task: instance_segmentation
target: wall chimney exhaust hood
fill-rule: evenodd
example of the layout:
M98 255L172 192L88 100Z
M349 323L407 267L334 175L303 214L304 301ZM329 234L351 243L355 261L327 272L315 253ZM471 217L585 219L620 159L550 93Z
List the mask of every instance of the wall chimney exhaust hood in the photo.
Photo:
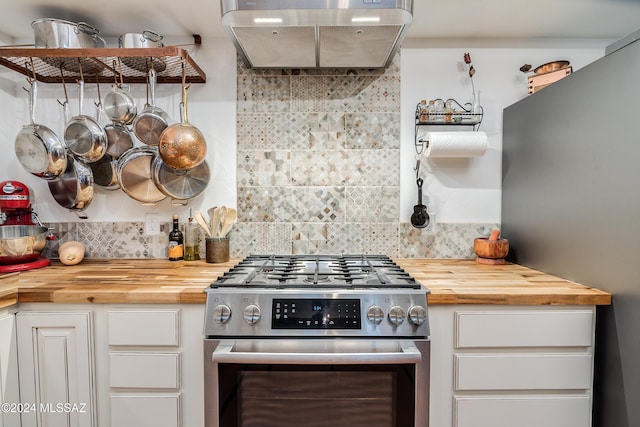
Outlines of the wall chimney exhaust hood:
M412 20L413 0L221 0L222 23L230 34L240 56L249 68L384 68L391 62Z

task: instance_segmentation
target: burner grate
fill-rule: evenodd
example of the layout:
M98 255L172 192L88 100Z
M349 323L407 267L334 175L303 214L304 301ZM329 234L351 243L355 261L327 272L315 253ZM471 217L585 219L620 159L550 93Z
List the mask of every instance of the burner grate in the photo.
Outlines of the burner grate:
M336 289L342 288L357 289L363 288L394 289L399 288L418 289L422 286L387 256L375 255L251 255L244 259L237 265L211 285L212 288L227 287L259 287L280 289L289 288Z

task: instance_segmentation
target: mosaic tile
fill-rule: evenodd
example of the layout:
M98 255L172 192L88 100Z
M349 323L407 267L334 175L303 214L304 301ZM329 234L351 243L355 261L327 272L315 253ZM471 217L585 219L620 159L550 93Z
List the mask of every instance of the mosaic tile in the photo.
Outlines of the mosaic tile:
M346 153L342 150L299 150L292 152L291 163L291 184L295 186L314 186L343 185L345 182L344 172L346 167Z
M358 186L399 186L400 155L399 150L345 150L345 160L341 172L341 178L344 179L345 185Z
M292 254L291 239L291 223L238 223L230 235L230 256L236 258L242 258L252 254Z
M239 150L237 153L237 183L241 186L277 186L288 185L290 181L290 151L285 151Z
M346 141L346 147L354 149L399 149L400 145L400 113L349 113L345 115Z
M237 110L240 112L262 112L269 111L273 112L290 111L290 76L273 76L261 77L248 75L246 76L239 76L237 84Z
M350 221L357 222L395 222L399 216L399 187L348 187L346 190L346 216Z

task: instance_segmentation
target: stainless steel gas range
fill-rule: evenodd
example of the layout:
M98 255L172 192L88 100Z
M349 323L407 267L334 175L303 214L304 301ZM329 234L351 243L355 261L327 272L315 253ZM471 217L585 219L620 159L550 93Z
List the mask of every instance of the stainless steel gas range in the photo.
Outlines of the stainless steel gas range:
M427 427L429 400L429 326L426 295L428 291L386 256L358 255L253 255L246 258L207 288L204 349L205 371L205 427L287 427L292 426L322 427L326 426Z

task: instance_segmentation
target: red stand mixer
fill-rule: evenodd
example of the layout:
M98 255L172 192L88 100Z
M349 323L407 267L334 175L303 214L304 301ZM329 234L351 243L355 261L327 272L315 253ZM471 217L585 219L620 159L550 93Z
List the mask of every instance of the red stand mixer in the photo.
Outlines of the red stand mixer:
M45 245L47 240L52 240L52 236L39 220L36 213L32 209L32 193L26 185L17 181L2 181L0 185L0 273L4 273L34 269L50 265L50 260L39 254Z

